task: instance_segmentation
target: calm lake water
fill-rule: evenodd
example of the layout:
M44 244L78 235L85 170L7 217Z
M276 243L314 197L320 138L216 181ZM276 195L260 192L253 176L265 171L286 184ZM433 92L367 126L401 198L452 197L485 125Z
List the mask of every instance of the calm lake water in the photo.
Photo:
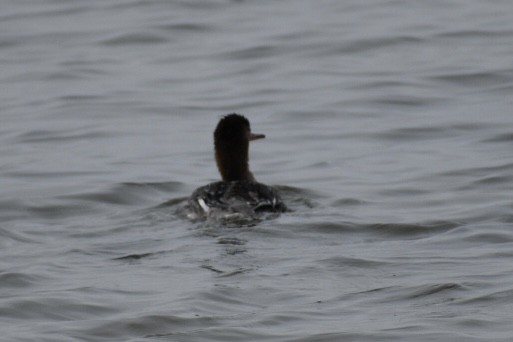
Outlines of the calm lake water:
M435 1L357 0L342 1L114 0L65 1L51 0L5 0L0 3L0 323L1 341L511 341L513 336L513 3L509 0L457 0ZM187 221L179 212L193 189L219 178L213 159L212 132L221 115L232 112L244 113L251 121L253 130L268 137L251 145L251 167L258 181L277 186L292 211L254 225L238 227Z

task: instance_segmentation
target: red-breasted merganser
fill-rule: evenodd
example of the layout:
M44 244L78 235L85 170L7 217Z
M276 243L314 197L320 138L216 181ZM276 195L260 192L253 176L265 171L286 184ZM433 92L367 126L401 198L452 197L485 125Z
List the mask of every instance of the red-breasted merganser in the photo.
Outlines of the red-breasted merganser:
M189 207L200 217L222 214L237 214L253 216L260 212L284 212L286 208L277 191L273 188L257 182L249 168L248 159L249 141L265 138L265 135L252 133L249 122L244 116L233 113L225 116L220 120L214 132L215 160L223 181L214 182L196 189L189 199Z

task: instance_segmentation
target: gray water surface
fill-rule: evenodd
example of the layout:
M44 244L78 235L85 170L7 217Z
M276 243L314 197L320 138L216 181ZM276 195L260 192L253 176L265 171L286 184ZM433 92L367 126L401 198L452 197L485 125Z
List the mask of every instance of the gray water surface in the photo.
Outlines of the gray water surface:
M0 4L0 341L512 341L513 307L513 4L510 0L476 1L327 1L238 1L4 0ZM190 222L178 214L193 189L219 178L213 159L212 132L221 115L232 112L245 113L255 131L268 137L251 145L251 169L260 182L277 186L291 211L271 220L239 227Z

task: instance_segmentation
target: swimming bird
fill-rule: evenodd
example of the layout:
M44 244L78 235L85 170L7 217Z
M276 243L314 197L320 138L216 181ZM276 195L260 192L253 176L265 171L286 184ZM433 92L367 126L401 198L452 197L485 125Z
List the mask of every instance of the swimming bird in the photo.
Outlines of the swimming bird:
M249 121L243 115L232 113L221 118L214 132L214 146L216 163L222 180L201 187L195 190L188 200L188 204L198 218L213 216L220 218L228 218L232 216L243 217L253 217L261 212L284 212L287 208L274 188L263 184L256 181L249 167L249 142L254 140L263 139L265 135L252 133Z

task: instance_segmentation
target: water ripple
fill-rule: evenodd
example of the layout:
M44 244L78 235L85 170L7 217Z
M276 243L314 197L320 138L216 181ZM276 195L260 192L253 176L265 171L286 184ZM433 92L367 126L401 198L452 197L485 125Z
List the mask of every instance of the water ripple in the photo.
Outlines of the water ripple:
M95 131L89 132L80 132L82 131L75 132L56 130L36 130L21 134L18 138L18 141L24 143L59 143L63 141L83 140L92 139L105 139L113 136L111 133L99 132Z
M0 12L1 113L0 144L0 273L2 336L6 341L297 341L510 341L513 270L513 173L511 95L513 91L511 3L504 0L491 3L477 0L444 2L366 1L318 1L158 0L22 1L8 0ZM197 224L183 218L181 209L195 186L217 176L211 147L212 131L220 115L237 110L249 116L253 129L268 134L269 139L251 146L251 168L260 181L277 186L291 210L272 220L226 225L215 222Z
M116 46L139 45L158 44L169 43L169 38L156 33L142 32L134 32L132 33L125 33L118 35L114 37L103 39L101 42L102 45L111 46Z
M480 72L471 72L446 74L429 77L433 80L470 88L482 89L486 87L496 87L499 85L510 87L513 83L513 72L510 70L496 70L498 71Z

